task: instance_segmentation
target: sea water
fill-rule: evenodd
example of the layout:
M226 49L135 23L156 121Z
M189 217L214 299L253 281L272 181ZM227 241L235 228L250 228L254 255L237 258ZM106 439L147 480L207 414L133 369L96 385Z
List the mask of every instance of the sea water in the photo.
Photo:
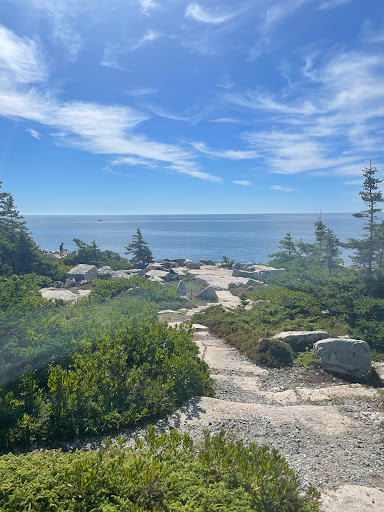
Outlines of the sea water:
M144 238L148 243L156 259L177 257L193 259L208 258L218 262L224 255L234 260L242 262L252 261L258 263L267 262L270 254L278 251L279 242L289 231L294 239L312 243L315 239L314 230L314 223L319 217L314 214L239 214L217 215L210 215L150 215L54 216L26 216L27 225L36 243L43 249L57 250L62 241L70 253L76 246L72 239L77 238L88 243L95 240L102 250L108 249L124 255L125 248L131 241L136 229L140 228ZM339 214L323 214L322 218L324 223L335 232L342 242L351 237L361 237L362 220L354 218L351 213ZM348 264L348 253L343 251L343 256Z

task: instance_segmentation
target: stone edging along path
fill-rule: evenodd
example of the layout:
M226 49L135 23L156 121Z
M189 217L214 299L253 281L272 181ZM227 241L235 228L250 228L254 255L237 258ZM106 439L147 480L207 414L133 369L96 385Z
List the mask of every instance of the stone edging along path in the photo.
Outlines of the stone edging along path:
M211 335L205 326L195 325L194 339L200 350L200 355L209 365L216 387L214 397L196 397L190 400L170 417L157 422L156 427L162 431L176 428L182 432L188 432L194 440L201 438L205 429L215 433L222 428L247 442L269 445L278 449L301 479L304 487L312 484L318 487L322 493L321 509L327 512L363 512L384 510L384 450L382 425L384 418L381 401L375 389L356 384L349 384L320 370L296 368L280 370L268 370L253 364L223 340ZM195 309L178 312L160 311L160 319L174 325L190 320L194 313L212 304L206 304ZM235 307L241 301L228 291L216 289L219 301L224 307ZM220 287L220 282L209 268L206 276L198 271L193 272L216 287Z

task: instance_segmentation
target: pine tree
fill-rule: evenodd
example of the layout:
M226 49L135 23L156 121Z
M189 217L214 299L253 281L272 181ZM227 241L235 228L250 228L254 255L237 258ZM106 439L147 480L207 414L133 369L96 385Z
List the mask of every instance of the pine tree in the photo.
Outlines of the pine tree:
M341 253L340 249L340 245L341 245L340 241L334 232L331 229L327 228L326 229L324 236L323 244L325 260L329 273L334 268L336 263L335 260Z
M354 262L362 266L366 270L368 274L372 273L373 268L377 254L380 250L380 236L378 236L378 215L382 210L378 205L384 202L384 198L382 192L378 190L378 186L383 180L376 177L378 170L370 164L369 168L364 168L363 173L364 178L363 187L359 194L366 206L366 209L354 214L353 217L366 219L366 223L363 228L366 234L363 239L349 239L348 246L356 250L353 258Z
M134 254L130 261L132 265L138 268L142 268L146 267L150 263L154 261L154 259L151 250L147 246L149 245L144 240L139 228L137 228L137 231L133 238L132 242L124 248L127 250L125 254Z
M296 251L296 245L292 237L290 232L288 232L284 238L279 242L279 248L290 255L294 254Z

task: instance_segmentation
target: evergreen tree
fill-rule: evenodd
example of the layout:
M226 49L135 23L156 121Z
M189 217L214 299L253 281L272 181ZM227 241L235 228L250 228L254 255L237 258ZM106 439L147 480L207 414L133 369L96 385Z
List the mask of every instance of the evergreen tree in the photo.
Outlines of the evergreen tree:
M370 167L363 170L363 175L365 179L363 183L363 187L359 194L366 206L366 209L354 214L353 217L367 219L363 228L365 235L363 239L349 239L348 246L356 250L353 257L353 261L364 268L368 274L371 274L375 262L375 258L380 251L380 239L378 225L378 215L382 210L378 205L384 202L384 198L382 192L378 189L378 185L383 181L375 176L379 170L370 163Z
M341 245L340 241L334 232L330 229L326 228L324 236L323 243L325 260L329 273L335 267L336 263L336 259L341 253L340 249L340 245Z
M293 239L290 232L288 232L284 238L279 242L279 248L284 252L289 254L287 255L292 255L297 252L296 251L296 244Z
M137 231L133 238L132 242L124 248L127 250L125 254L133 254L133 258L129 261L133 264L132 265L138 268L142 268L146 267L150 263L154 261L154 259L151 250L147 246L149 245L144 240L139 228L137 228Z

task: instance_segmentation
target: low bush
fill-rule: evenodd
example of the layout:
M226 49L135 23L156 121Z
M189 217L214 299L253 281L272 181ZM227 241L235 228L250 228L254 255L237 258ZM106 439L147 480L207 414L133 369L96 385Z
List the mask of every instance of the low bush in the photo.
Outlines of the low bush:
M283 341L276 339L269 340L268 345L266 351L258 352L255 357L255 361L259 364L263 366L278 368L289 366L292 366L293 362L293 350L288 344Z
M320 366L319 359L319 358L312 347L312 350L307 347L306 351L298 354L294 362L296 366L301 366L305 368L311 368Z
M181 436L175 431L157 437L150 427L145 442L137 438L135 447L124 449L122 440L116 447L107 442L105 447L97 451L65 453L58 451L35 452L18 456L10 454L0 457L0 509L5 512L42 511L53 510L57 511L88 512L95 511L122 512L166 511L171 512L211 512L216 511L237 512L317 512L320 494L312 487L304 493L300 491L299 480L276 450L254 444L246 448L241 441L233 442L226 440L224 432L211 437L206 432L203 446L197 451L188 435Z
M109 335L91 337L89 331L76 352L62 359L59 364L54 364L32 371L5 385L0 391L0 447L6 449L35 441L70 439L83 434L94 435L137 423L172 412L180 404L190 397L210 393L211 385L207 364L198 358L198 348L192 340L192 335L181 328L168 328L166 324L160 324L155 321L139 322L131 321L131 326Z

